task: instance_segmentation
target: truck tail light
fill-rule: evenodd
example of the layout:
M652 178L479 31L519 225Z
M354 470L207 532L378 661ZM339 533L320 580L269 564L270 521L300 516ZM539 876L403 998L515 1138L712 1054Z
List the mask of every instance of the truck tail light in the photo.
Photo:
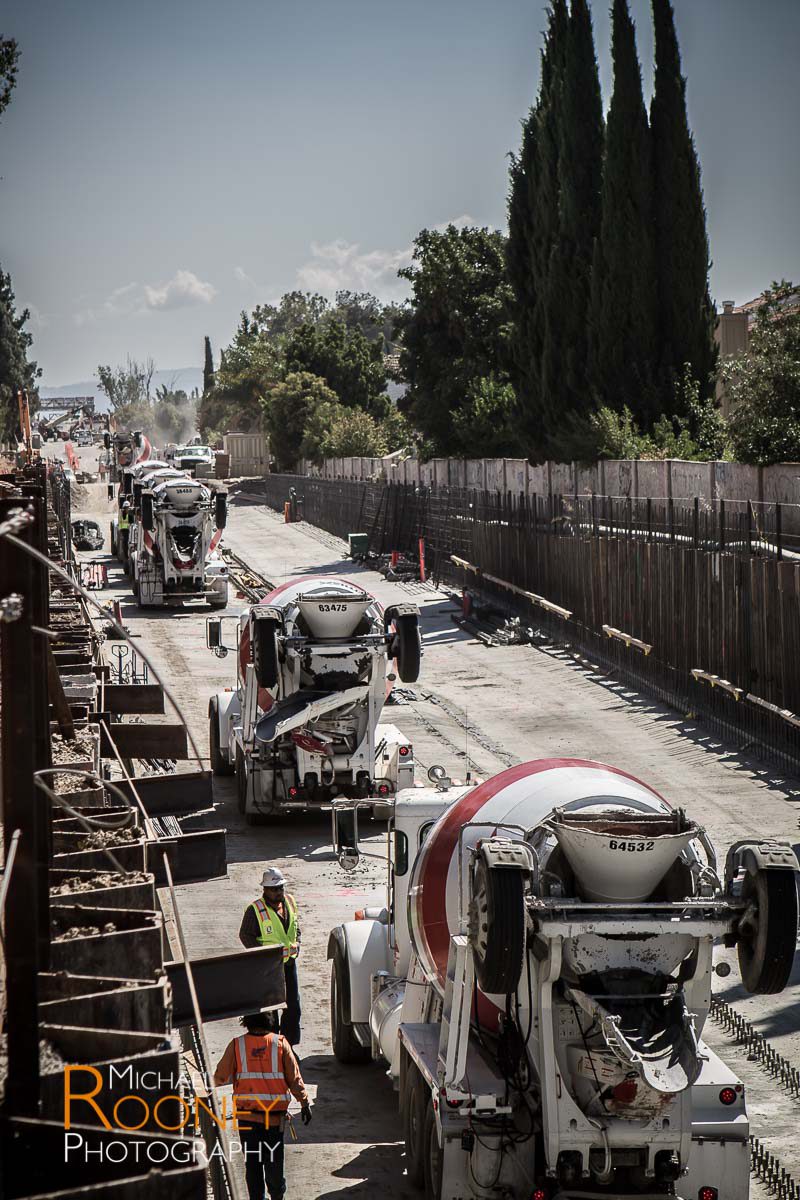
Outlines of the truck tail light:
M378 794L382 796L390 795L391 790L390 785L383 783L378 786Z
M701 1187L698 1192L698 1200L717 1200L718 1196L718 1192L716 1188L707 1185Z
M358 921L359 920L365 920L365 910L361 909L354 911L354 919Z
M295 786L291 786L288 790L288 794L289 798L295 798L298 796L300 789Z
M724 1106L732 1105L737 1099L737 1090L733 1087L723 1087L719 1094L719 1100Z
M401 757L405 757L409 756L412 752L412 745L401 745L399 748L399 754Z

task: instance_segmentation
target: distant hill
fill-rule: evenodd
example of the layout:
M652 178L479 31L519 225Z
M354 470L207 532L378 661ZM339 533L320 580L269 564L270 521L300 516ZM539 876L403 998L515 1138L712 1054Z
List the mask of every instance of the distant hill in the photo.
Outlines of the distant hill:
M43 400L65 396L94 396L97 411L106 411L109 407L107 398L99 389L98 382L96 378L58 386L39 386L39 395ZM153 389L162 385L173 387L177 390L183 390L190 394L194 388L202 391L203 381L203 370L198 367L157 370L153 377Z

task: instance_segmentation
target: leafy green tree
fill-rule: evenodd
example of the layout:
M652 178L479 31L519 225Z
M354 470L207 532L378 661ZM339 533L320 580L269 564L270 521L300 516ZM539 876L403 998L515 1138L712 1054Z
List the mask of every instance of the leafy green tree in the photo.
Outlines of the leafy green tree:
M352 456L381 457L387 452L387 443L381 423L366 411L339 406L339 410L333 416L325 445L325 457L348 457Z
M316 293L301 292L296 290L283 295L277 305L264 304L256 307L253 311L250 323L258 334L263 335L274 343L288 336L305 324L316 326L330 310L329 300Z
M643 97L634 26L625 0L614 0L612 11L612 56L614 67L614 87L608 115L602 183L602 217L599 237L595 244L591 283L590 346L590 380L599 403L617 409L628 407L638 422L648 428L657 414L654 383L658 370L657 305L653 227L652 161L650 133Z
M16 84L17 78L19 54L18 44L15 39L0 37L0 116L4 111L10 102L11 95Z
M364 410L351 408L334 401L319 404L309 416L301 448L302 456L320 465L326 458L359 456L379 457L388 452L387 440L382 424Z
M601 94L588 0L572 0L558 107L558 235L551 252L548 270L544 323L545 343L542 358L542 393L550 415L544 432L551 449L557 442L558 430L565 414L586 412L592 405L588 363L588 324L590 305L590 281L594 243L600 231L600 200L604 131Z
M501 233L485 228L457 228L451 224L444 232L423 230L414 241L413 265L398 272L412 285L412 299L397 321L397 333L401 340L401 372L409 387L399 404L416 428L436 452L447 453L454 449L452 426L455 414L463 407L472 383L499 371L507 356L507 330L504 321L511 295L505 271L505 239ZM471 452L480 454L480 446L476 441Z
M399 450L410 449L414 444L414 432L408 420L393 404L381 422L381 427L386 443L386 453L392 453Z
M265 427L269 437L271 454L281 471L290 471L295 468L300 457L305 433L313 415L320 405L338 404L336 395L321 378L307 372L289 373L282 382L276 383L260 401Z
M315 326L307 321L289 335L286 345L286 373L306 372L323 378L344 405L361 408L375 415L382 415L386 405L381 399L385 394L387 378L383 362L382 339L370 343L359 326L348 329L343 320L330 318Z
M669 409L674 383L688 361L694 378L700 381L703 396L712 394L717 352L714 334L716 318L708 287L709 250L699 164L686 112L686 82L681 73L681 61L671 0L652 0L655 40L655 86L650 110L655 208L655 249L659 299L658 334L662 350L663 407Z
M537 101L523 125L521 153L511 160L508 209L509 235L506 258L511 289L510 365L517 391L517 416L521 434L529 454L542 452L545 399L542 393L542 365L546 325L547 283L552 250L558 238L559 186L558 182L559 116L569 15L565 0L553 0L548 10L548 22L541 59L540 88Z
M676 387L673 416L663 412L649 430L642 431L630 409L625 404L621 409L602 406L589 417L589 427L594 440L585 458L679 459L700 461L721 460L729 456L730 442L728 426L713 398L702 396L699 383L692 377L690 364L685 364L684 372Z
M765 292L756 314L747 351L726 363L723 372L732 412L730 419L731 436L736 460L764 465L780 462L800 462L800 289L784 279Z
M27 309L17 313L11 277L0 268L0 440L14 441L19 425L17 391L29 391L29 399L32 413L36 410L37 400L34 389L42 371L28 356L33 339L24 326L30 315Z
M468 389L464 406L455 412L453 418L453 429L458 442L455 452L465 457L473 457L478 449L481 457L514 456L520 454L520 441L515 418L515 392L511 383L499 381L491 375L472 382Z
M204 353L203 386L203 394L205 395L213 389L215 381L213 358L211 342L210 338L205 336Z
M202 434L208 437L211 431L218 435L231 431L250 432L260 430L262 415L262 401L285 374L283 349L280 337L272 337L261 323L243 312L232 342L222 353L213 388L203 396L198 409L198 423Z

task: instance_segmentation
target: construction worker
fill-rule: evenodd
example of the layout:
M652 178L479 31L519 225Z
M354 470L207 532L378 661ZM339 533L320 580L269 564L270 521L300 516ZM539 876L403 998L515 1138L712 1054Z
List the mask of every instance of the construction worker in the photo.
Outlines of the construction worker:
M300 1104L303 1123L308 1124L311 1119L310 1103L296 1060L285 1038L276 1032L270 1032L270 1014L257 1013L240 1018L247 1033L231 1039L213 1074L215 1087L233 1083L234 1113L245 1162L246 1181L250 1200L282 1200L285 1194L284 1159L284 1131L288 1107L292 1095Z
M280 1031L293 1048L299 1043L301 1034L301 1011L297 964L301 936L296 903L293 896L285 893L286 880L279 868L269 867L262 874L262 896L251 903L246 909L240 926L239 939L245 947L280 945L283 949L283 954L286 994L286 1006L281 1018Z
M128 500L124 500L119 513L118 522L118 555L123 562L127 562L131 506Z

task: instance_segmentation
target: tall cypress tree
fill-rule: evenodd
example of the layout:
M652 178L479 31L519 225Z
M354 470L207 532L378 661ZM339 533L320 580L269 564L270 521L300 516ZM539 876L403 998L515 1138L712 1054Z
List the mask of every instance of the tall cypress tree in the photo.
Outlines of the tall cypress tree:
M550 413L550 438L557 438L564 413L580 414L592 405L588 374L588 324L590 304L590 282L594 243L600 229L600 199L604 135L602 103L588 0L572 0L564 60L563 76L558 99L558 140L559 228L557 241L551 252L548 276L542 386Z
M536 281L533 273L530 248L533 235L531 198L535 188L534 166L536 154L536 129L538 109L532 108L522 126L522 141L519 154L511 156L507 207L509 232L506 247L506 269L512 293L509 309L511 330L509 340L509 368L518 398L519 414L525 424L528 413L536 407L538 372L532 370L530 352L531 327L536 301Z
M708 288L709 250L699 164L688 123L686 107L686 82L683 76L671 0L652 0L655 40L655 86L650 112L655 202L655 238L659 309L659 334L662 350L663 403L668 412L674 407L673 387L688 362L704 396L714 390L711 378L716 362L716 348L713 335L715 316Z
M633 25L626 0L614 0L612 11L612 51L614 83L606 130L606 150L603 169L600 235L595 245L591 284L590 347L590 376L597 401L618 410L627 405L642 426L648 426L657 414L653 382L658 372L656 328L657 310L653 222L653 196L651 143Z
M210 392L214 386L214 371L212 350L210 338L205 336L204 357L203 382L203 393L204 395Z
M541 59L540 86L536 104L524 122L522 144L519 156L513 159L510 173L508 271L514 294L512 355L518 397L517 416L524 443L532 455L543 454L542 428L543 400L541 392L542 358L546 320L546 296L550 254L558 235L558 106L569 18L566 0L553 0L548 10L548 22Z

